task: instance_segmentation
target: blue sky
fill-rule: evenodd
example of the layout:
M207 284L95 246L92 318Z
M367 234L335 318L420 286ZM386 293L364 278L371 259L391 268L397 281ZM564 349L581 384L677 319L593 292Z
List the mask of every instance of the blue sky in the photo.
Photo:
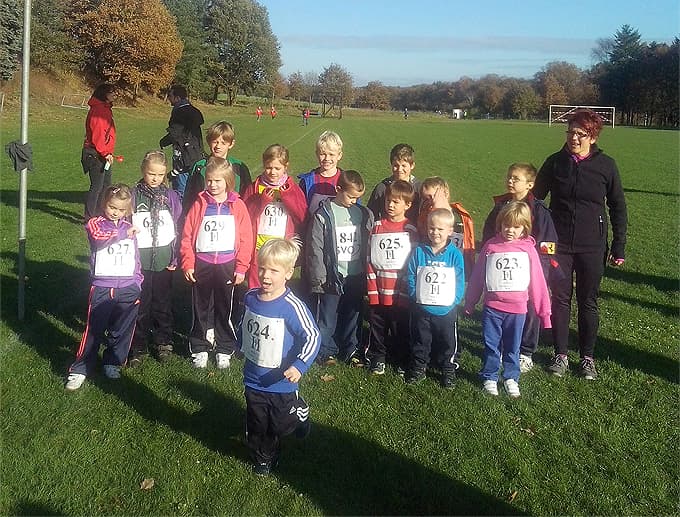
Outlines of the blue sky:
M477 78L490 73L515 77L530 78L550 61L566 61L584 69L592 65L591 51L599 38L611 37L625 23L637 29L644 41L669 42L680 33L680 0L563 0L484 0L470 1L448 0L344 0L337 2L313 0L256 0L268 9L271 27L280 42L283 65L280 71L285 77L296 71L319 73L331 63L337 63L351 73L357 87L375 79L390 86L403 86L440 81L454 81L463 76Z

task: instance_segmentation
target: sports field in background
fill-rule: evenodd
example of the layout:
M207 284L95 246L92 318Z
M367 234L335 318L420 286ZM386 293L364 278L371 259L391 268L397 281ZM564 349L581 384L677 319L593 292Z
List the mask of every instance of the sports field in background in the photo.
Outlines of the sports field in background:
M391 371L377 379L358 368L314 366L302 380L302 393L312 406L313 432L305 442L286 441L279 469L268 479L253 475L242 440L245 412L240 359L227 371L196 371L180 356L163 366L151 359L114 382L94 375L79 392L65 393L62 382L84 329L88 288L88 243L82 225L82 202L89 183L79 164L86 111L45 106L32 108L28 138L34 149L34 171L28 174L27 291L25 321L16 320L18 180L5 154L0 160L0 271L2 314L0 329L0 514L73 515L109 514L142 515L500 514L667 515L679 513L679 262L679 132L625 128L604 128L599 144L619 165L630 214L626 266L608 270L602 284L600 336L595 355L601 378L591 383L572 375L553 379L543 369L552 353L547 336L535 357L538 367L521 377L522 399L484 396L477 379L482 350L479 319L461 319L462 364L456 389L445 392L434 378L410 387ZM459 121L413 113L404 121L400 113L374 115L345 109L342 120L312 118L305 128L297 111L281 109L276 120L232 108L203 107L207 125L225 118L236 126L236 144L230 154L246 162L256 176L262 151L272 142L289 147L293 174L315 167L314 143L324 129L336 130L345 142L341 166L362 172L369 190L389 172L389 149L402 141L416 148L416 176L441 175L449 181L453 197L473 214L478 239L493 196L503 192L506 167L514 161L529 161L538 166L564 143L564 125L485 120ZM113 168L113 181L136 182L143 152L155 148L166 127L170 107L148 109L114 109L118 135L116 152L125 158ZM189 322L189 291L178 274L175 292L177 312L176 349L183 351ZM0 121L2 145L19 137L18 115L7 108Z

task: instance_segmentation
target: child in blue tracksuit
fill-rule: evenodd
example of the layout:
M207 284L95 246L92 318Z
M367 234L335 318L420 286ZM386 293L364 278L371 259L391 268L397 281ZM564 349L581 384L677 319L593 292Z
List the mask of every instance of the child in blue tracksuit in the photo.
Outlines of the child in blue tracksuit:
M295 431L300 438L309 433L309 407L298 393L298 384L302 376L312 364L319 350L319 331L309 310L304 303L287 288L286 283L292 276L299 251L298 244L290 240L275 238L267 241L258 252L258 272L260 287L247 292L244 299L245 311L238 333L238 342L245 357L244 371L245 396L247 405L246 422L246 437L257 475L266 475L277 465L281 447L280 438Z
M109 379L120 379L120 368L126 361L135 327L142 281L141 267L135 234L139 231L124 218L131 214L131 191L127 185L116 184L107 188L102 194L101 216L91 218L86 225L91 250L90 265L92 284L89 297L87 324L74 362L70 368L65 388L70 391L79 389L87 377L93 374L100 344L106 344L103 354L104 372Z
M454 229L454 218L450 210L439 208L431 211L427 219L427 242L421 243L413 252L408 263L406 277L409 297L412 302L411 325L412 340L410 365L405 380L406 384L414 384L424 380L432 351L436 351L436 362L440 365L442 373L441 384L447 388L452 388L455 381L455 359L457 352L457 342L455 334L456 308L463 298L465 277L463 255L450 239Z

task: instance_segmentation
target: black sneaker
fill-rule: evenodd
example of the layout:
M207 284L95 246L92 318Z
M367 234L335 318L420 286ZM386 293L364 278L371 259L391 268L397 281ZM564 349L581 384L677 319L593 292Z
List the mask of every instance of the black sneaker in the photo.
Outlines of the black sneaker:
M366 360L362 358L362 355L357 348L349 357L347 361L348 365L352 367L358 368L362 368L368 364Z
M447 389L451 389L455 387L456 375L454 370L450 371L444 371L442 374L441 383L442 387Z
M379 362L372 363L371 370L371 374L376 375L383 375L385 374L386 366L384 362L383 362L377 361Z
M426 374L424 370L409 370L405 378L405 383L412 385L417 384L421 382L426 378Z
M587 380L593 380L597 379L598 374L595 365L594 360L590 357L582 357L580 364L580 372L583 377Z
M253 470L256 475L263 476L268 476L271 472L271 464L267 462L261 462L263 463L258 463L253 466Z
M551 364L547 368L547 370L557 377L562 377L567 373L569 369L568 364L568 360L566 355L555 355Z
M169 360L172 356L173 350L173 344L158 344L157 347L157 357L160 362L165 362Z

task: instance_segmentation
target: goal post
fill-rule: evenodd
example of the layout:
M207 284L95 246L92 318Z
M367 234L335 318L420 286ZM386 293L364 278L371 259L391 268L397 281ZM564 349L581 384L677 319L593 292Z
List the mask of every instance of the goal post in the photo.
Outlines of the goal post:
M605 125L609 125L613 128L615 124L615 107L601 106L588 106L566 105L551 105L549 107L549 127L556 122L561 122L566 123L568 116L578 109L585 108L590 109L601 116Z

